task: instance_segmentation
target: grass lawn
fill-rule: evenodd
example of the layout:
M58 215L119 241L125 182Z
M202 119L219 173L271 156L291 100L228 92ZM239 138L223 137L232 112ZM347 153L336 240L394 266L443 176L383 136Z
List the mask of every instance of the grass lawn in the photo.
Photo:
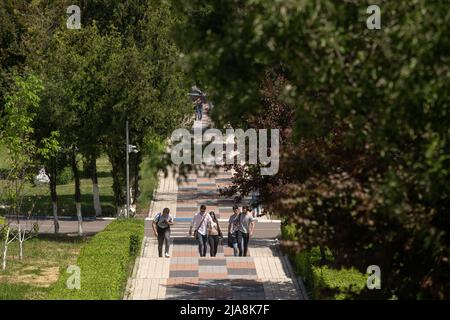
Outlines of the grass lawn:
M97 160L98 179L100 192L100 199L102 207L103 216L111 216L115 215L114 199L112 187L111 166L106 156L103 156ZM41 216L52 215L52 210L49 186L42 186L36 187L28 182L25 187L24 211L29 210L35 202L33 214ZM76 216L76 209L74 201L74 192L75 188L74 181L69 182L71 183L57 186L59 216ZM87 217L94 216L95 211L93 206L92 187L92 183L91 179L83 179L80 180L81 186L81 200L83 216Z
M91 238L67 237L69 236L40 235L39 237L31 239L25 242L24 247L24 256L22 260L19 260L18 253L18 242L13 242L9 248L8 253L7 267L5 271L0 270L0 300L10 299L19 300L30 299L32 300L45 299L53 284L58 280L60 273L65 272L68 266L76 263L77 257L82 247Z
M114 204L114 196L112 187L113 181L111 174L111 166L107 156L102 156L97 161L98 178L100 193L100 198L103 216L115 216L116 212ZM33 214L41 216L52 215L52 210L50 192L48 186L35 187L31 184L27 183L25 188L24 211L28 211L35 203ZM156 184L156 171L153 158L145 157L141 167L141 176L142 178L140 182L141 194L139 198L137 207L138 213L146 213L152 198L153 190ZM76 210L74 200L74 180L69 183L57 186L59 216L76 216ZM83 217L92 217L95 213L93 205L92 188L92 183L91 179L83 179L81 181L81 200ZM0 145L0 170L5 170L7 167L6 159L2 156L6 151L4 147ZM4 181L0 180L0 188Z

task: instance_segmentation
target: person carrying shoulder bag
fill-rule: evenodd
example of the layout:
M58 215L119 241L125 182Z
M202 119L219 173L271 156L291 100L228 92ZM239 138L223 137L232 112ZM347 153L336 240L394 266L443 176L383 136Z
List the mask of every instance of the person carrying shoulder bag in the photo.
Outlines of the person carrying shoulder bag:
M200 211L194 217L191 224L189 231L189 236L192 236L192 230L195 229L194 233L194 237L198 242L198 248L200 256L202 257L206 256L208 237L208 231L207 227L211 220L210 215L206 211L206 206L201 204Z
M211 216L211 220L208 225L208 238L210 249L210 255L211 257L215 257L217 253L220 240L220 239L224 238L220 227L219 222L214 212L212 211L208 214Z

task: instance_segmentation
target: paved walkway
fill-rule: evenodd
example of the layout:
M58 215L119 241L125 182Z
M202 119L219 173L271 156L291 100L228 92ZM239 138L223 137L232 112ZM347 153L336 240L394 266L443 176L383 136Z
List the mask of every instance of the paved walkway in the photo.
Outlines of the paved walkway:
M130 282L129 294L128 299L140 300L145 299L164 299L191 300L202 299L265 300L297 300L306 298L301 282L297 280L286 257L281 254L274 240L252 240L250 246L248 257L234 257L231 248L220 246L216 257L199 257L196 243L191 239L174 239L171 249L171 258L158 258L156 239L145 238L143 246L143 253L138 259L134 274Z
M196 241L187 236L190 221L199 208L200 204L206 204L208 212L215 211L221 221L222 228L226 230L226 221L232 213L233 199L219 197L218 189L231 185L232 173L220 168L203 167L199 172L189 174L186 181L170 172L168 176L160 175L158 188L149 211L149 218L162 211L163 207L168 207L175 218L175 224L172 228L173 241L170 251L171 258L158 258L157 241L150 230L150 219L146 225L146 235L144 239L141 254L138 258L132 276L129 280L125 299L217 299L254 300L279 299L307 299L302 283L296 277L288 260L280 251L270 225L275 225L266 217L260 218L254 230L259 231L259 237L250 239L248 257L234 257L232 249L226 246L227 240L223 240L216 257L199 257ZM194 125L204 127L210 123L208 116L204 115L203 121L196 121ZM258 228L266 231L261 232Z

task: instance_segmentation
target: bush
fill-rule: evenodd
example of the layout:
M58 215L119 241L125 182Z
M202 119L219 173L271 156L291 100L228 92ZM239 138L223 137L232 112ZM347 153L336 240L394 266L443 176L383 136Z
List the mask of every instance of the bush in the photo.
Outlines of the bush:
M132 256L136 256L139 252L140 248L141 240L137 234L131 234L130 237L130 253Z
M64 185L69 183L74 179L74 175L72 169L69 167L65 167L57 176L57 184L60 185Z
M367 277L354 268L346 269L333 269L327 266L313 266L313 272L315 285L314 289L315 289L314 295L316 299L332 299L337 300L350 299L355 294L360 293L362 289L364 289Z
M282 239L294 241L295 241L299 238L296 235L297 230L294 224L284 224L281 230L282 235Z
M127 280L134 263L136 256L139 252L144 232L143 221L139 220L117 220L108 225L105 230L99 233L86 245L82 249L78 257L76 265L81 269L81 286L80 290L75 289L71 290L67 288L66 283L70 275L64 270L60 270L60 277L52 289L48 297L50 299L57 299L66 300L70 299L91 300L113 300L122 299Z
M309 251L305 250L295 255L290 257L293 262L296 271L301 277L305 286L310 299L334 299L339 300L352 298L352 295L360 292L365 286L367 277L354 268L346 269L334 269L327 265L321 265L321 258L320 249L317 247ZM284 240L297 240L296 232L296 228L294 224L285 224L282 228L282 235ZM326 249L325 254L328 263L331 264L333 260L333 256L330 250Z
M314 299L314 275L311 263L310 255L310 251L304 251L297 254L294 258L294 264L296 272L301 276L309 297Z

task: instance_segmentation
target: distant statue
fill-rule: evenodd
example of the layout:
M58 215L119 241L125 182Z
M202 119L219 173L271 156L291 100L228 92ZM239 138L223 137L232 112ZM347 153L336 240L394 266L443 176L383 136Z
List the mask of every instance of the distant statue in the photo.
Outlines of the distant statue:
M39 186L44 184L48 184L50 181L50 179L46 173L45 168L41 168L38 175L35 177L34 182L36 186Z

